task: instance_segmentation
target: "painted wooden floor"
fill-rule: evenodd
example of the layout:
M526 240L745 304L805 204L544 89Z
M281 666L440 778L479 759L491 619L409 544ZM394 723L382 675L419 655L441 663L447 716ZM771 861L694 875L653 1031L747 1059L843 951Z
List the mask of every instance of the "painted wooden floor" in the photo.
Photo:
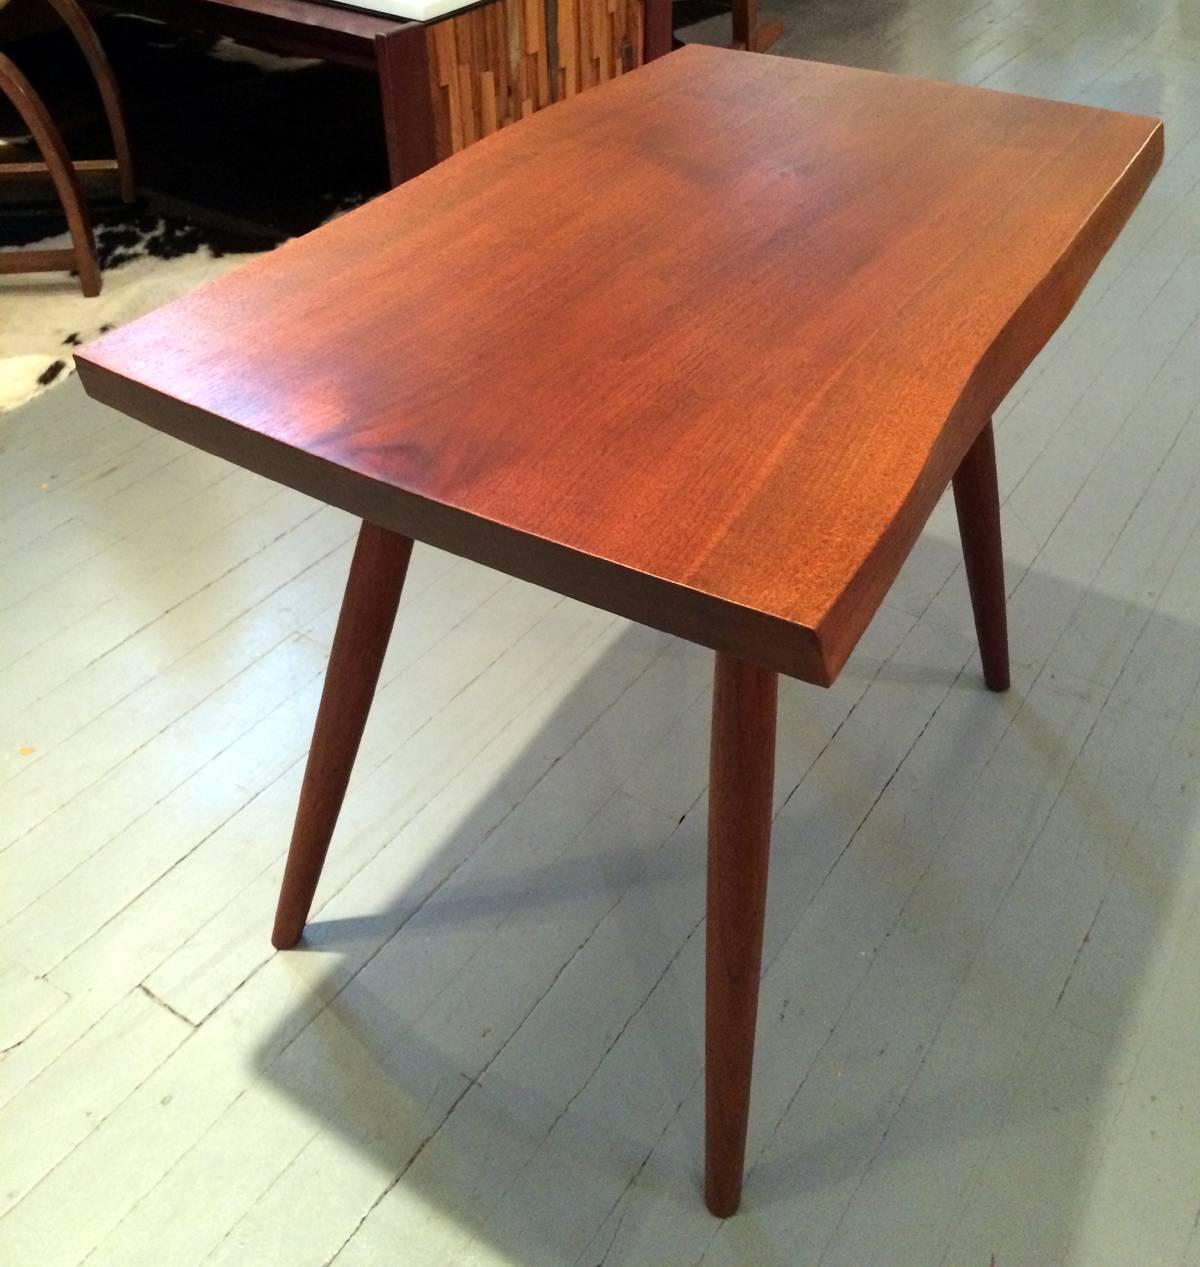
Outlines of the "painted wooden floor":
M354 523L87 403L72 383L0 425L0 1264L454 1267L719 1267L1200 1267L1200 232L1200 10L1171 0L796 0L782 51L1165 115L1168 163L1071 319L997 418L1016 681L1008 698L981 690L951 509L944 503L836 689L784 689L762 1015L744 1213L720 1224L700 1204L702 885L709 657L668 638L420 547L306 950L273 955L267 932Z

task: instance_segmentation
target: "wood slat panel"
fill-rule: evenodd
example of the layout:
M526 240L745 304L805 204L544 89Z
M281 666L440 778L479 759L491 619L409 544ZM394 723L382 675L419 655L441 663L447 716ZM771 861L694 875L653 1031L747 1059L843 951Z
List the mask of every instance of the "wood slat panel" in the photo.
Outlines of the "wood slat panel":
M531 113L643 64L644 0L497 0L430 25L427 35L436 151L439 160Z

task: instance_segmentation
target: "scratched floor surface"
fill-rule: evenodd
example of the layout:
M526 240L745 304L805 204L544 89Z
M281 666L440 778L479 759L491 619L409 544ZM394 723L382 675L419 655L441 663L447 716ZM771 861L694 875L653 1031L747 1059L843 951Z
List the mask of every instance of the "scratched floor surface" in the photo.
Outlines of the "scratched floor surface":
M272 955L266 936L354 523L88 403L71 382L0 423L0 1259L5 1265L608 1267L988 1267L1200 1267L1200 182L1200 15L1166 0L796 0L781 51L1165 115L1168 163L1077 310L997 417L1016 682L1004 699L981 690L951 509L943 504L836 689L784 689L763 1000L744 1213L722 1225L700 1203L703 850L709 657L685 645L433 551L419 550L306 950Z

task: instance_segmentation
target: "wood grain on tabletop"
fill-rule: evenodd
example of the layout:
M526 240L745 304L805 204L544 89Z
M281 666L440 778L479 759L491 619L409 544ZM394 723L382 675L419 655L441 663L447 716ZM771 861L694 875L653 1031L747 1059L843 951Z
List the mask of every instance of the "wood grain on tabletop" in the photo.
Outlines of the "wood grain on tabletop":
M817 683L832 682L877 607L935 502L988 416L1057 327L1136 204L1162 158L1162 125L1149 118L835 66L691 47L492 137L396 191L91 345L78 360L90 393L152 425L385 526L679 635Z

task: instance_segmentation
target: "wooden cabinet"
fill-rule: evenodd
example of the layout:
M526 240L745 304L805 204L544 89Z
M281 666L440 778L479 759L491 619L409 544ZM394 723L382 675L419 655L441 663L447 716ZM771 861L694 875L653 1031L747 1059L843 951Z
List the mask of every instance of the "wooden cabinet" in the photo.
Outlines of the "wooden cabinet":
M413 22L312 0L112 0L113 7L286 54L321 57L378 74L391 180L396 185L508 123L669 52L672 40L671 0L496 0L427 22Z

